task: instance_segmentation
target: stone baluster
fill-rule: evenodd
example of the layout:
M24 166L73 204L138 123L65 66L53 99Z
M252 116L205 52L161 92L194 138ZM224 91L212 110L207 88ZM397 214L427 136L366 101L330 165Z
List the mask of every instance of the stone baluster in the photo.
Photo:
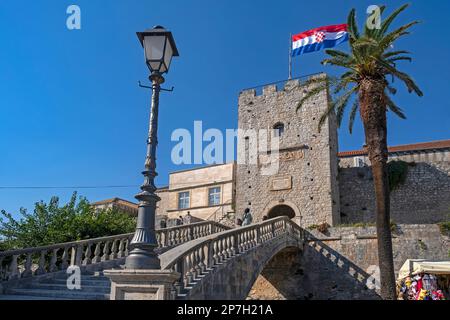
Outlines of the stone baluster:
M207 268L212 269L214 264L214 241L209 241L207 245L207 263Z
M174 271L178 272L180 275L180 276L174 284L175 290L176 288L177 295L181 293L183 293L182 292L184 288L184 272L183 268L184 264L182 259L181 259L177 261L174 266Z
M20 277L20 274L17 261L18 257L18 255L14 255L12 256L12 260L10 263L9 271L8 280L17 279Z
M228 257L232 258L231 257L234 255L233 246L234 248L233 243L233 237L234 236L230 235L226 237L227 245L227 253Z
M26 260L24 266L24 270L21 275L21 278L26 278L32 276L32 253L27 253Z
M46 273L45 264L45 256L47 252L47 250L43 250L40 252L40 256L38 262L38 267L35 272L35 275L39 275L44 274Z
M185 287L187 287L192 283L193 279L191 271L191 255L189 254L188 253L185 257L185 263L186 261L185 268L186 272L185 277Z
M198 278L201 274L202 272L200 264L201 264L200 255L200 251L201 247L194 250L193 255L195 275L195 278Z
M191 225L189 225L188 229L187 227L188 231L187 241L193 240L194 238L194 233L193 226Z
M275 236L275 225L272 221L271 226L271 238L274 238Z
M49 272L54 272L58 271L57 260L57 255L60 248L56 248L52 250L52 254L51 259L49 265Z
M218 248L218 259L219 263L222 263L224 259L223 252L223 242L222 240L224 239L219 239L217 240Z
M101 255L101 246L102 242L97 242L96 247L95 245L94 256L92 260L92 263L95 264L100 262L101 260L100 253Z
M125 245L125 256L128 256L129 252L129 244L131 240L129 239L127 239Z
M168 231L166 230L165 229L162 233L163 238L162 247L167 247L169 245L168 236Z
M214 265L215 265L219 264L220 260L219 261L218 246L218 242L219 241L215 240L213 242L213 257Z
M243 243L244 251L247 251L249 247L248 244L249 235L248 237L248 231L244 231L243 234Z
M257 227L256 230L256 244L258 244L262 242L261 237L261 227Z
M199 257L200 263L199 261L200 273L202 274L206 272L205 254L205 247L206 246L202 245L199 250Z
M102 263L104 261L108 261L110 256L109 255L110 241L106 241L103 249L103 254L101 258Z
M237 240L237 253L242 253L243 251L243 235L241 232L236 234Z
M234 234L230 236L230 248L231 256L235 256L237 253L238 248L237 241L237 236L238 235Z
M90 243L88 243L86 244L85 257L82 263L84 264L82 265L87 265L91 264L92 260L91 257L92 253L91 248L92 244Z
M174 244L174 232L173 230L169 230L171 231L167 231L169 232L168 237L169 241L168 239L168 245L171 246Z
M4 273L3 263L4 257L0 257L0 281L1 283L4 279L5 278Z
M224 260L228 260L226 259L230 258L229 252L228 241L228 237L224 237L222 240L223 248L223 256Z
M66 246L64 249L61 260L61 264L60 266L61 270L66 270L68 268L69 264L69 259L68 252L69 248Z
M109 260L113 260L117 258L117 240L113 240L112 243L111 252L109 258Z
M83 253L83 245L80 244L76 246L75 260L75 264L76 266L80 266L82 265Z
M124 251L125 239L120 239L119 242L119 248L117 256L119 258L123 258L124 256Z

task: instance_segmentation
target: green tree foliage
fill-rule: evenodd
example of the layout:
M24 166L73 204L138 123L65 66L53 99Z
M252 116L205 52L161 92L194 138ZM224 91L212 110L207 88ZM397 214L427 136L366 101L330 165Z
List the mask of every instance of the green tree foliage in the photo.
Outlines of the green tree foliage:
M75 192L67 204L60 206L59 197L52 197L49 203L41 201L36 203L33 213L28 213L26 209L20 209L20 219L14 219L12 215L4 210L0 211L0 250L7 250L19 248L34 247L86 239L133 232L135 225L135 219L126 214L114 209L106 209L96 212L85 197L80 197L77 202L77 193Z

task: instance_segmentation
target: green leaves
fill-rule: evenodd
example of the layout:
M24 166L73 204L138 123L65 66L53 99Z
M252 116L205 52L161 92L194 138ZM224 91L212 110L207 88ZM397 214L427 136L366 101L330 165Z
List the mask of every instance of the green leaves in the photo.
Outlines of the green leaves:
M9 249L41 246L50 244L74 241L78 240L132 232L135 226L135 219L124 213L114 210L108 209L97 212L94 209L85 198L81 197L77 200L77 195L75 192L67 204L60 206L58 197L52 197L48 204L42 201L35 204L35 208L32 215L22 208L20 213L21 218L17 220L12 217L12 215L2 210L0 213L0 241L4 250Z

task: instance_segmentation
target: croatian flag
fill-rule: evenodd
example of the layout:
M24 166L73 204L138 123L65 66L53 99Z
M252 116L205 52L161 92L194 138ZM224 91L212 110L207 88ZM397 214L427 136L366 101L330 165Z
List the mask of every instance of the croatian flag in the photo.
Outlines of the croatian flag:
M335 46L348 40L349 38L347 30L347 24L341 24L337 25L324 26L307 31L292 36L292 56L313 52L321 50L325 48L331 48Z

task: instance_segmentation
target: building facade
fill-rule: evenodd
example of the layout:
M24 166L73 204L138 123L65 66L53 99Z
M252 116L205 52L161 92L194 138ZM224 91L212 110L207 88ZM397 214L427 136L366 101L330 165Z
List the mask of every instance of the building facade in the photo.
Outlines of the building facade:
M172 221L180 216L185 217L188 212L196 219L219 221L224 217L234 213L234 209L235 199L234 195L235 183L235 162L225 164L208 166L169 173L169 186L157 189L157 193L161 199L158 203L157 213L158 219L165 219Z
M269 134L271 140L275 135L279 137L279 155L278 169L275 174L265 175L263 170L265 154L264 150L258 150L257 164L249 162L237 164L236 187L236 202L237 214L243 212L245 208L249 207L256 221L261 221L265 215L270 218L280 215L287 215L293 219L301 226L325 223L332 225L340 223L339 208L339 191L337 175L337 131L335 115L331 113L324 123L319 133L318 128L320 117L328 109L328 98L325 90L312 98L298 110L297 106L299 101L314 85L306 86L298 80L286 81L283 88L278 88L275 84L263 87L261 95L255 89L245 90L239 95L238 116L238 127L244 131L276 130ZM249 143L246 143L245 152L249 153Z

